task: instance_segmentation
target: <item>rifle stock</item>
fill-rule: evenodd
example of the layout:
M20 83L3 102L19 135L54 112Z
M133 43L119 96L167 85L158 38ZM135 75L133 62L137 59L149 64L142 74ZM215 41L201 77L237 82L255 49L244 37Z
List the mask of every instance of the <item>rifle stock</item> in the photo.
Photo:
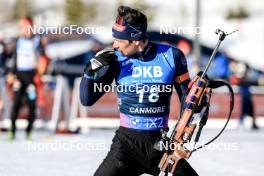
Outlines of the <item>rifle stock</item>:
M173 173L176 167L177 163L180 159L188 159L191 155L191 151L184 148L184 144L188 143L191 139L194 132L197 126L196 124L192 124L194 111L201 103L203 97L207 94L211 92L209 87L207 87L208 81L198 76L196 76L190 84L191 88L185 100L185 106L181 115L181 117L175 127L170 138L170 143L169 147L174 146L174 149L168 149L164 154L158 166L162 172L164 172Z

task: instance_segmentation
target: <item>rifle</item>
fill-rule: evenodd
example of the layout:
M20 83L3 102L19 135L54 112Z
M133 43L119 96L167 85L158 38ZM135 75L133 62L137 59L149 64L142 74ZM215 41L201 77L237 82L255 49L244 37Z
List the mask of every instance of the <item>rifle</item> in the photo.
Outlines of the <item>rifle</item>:
M182 105L180 113L180 118L173 130L170 136L171 137L167 137L168 128L162 131L162 141L160 141L153 147L157 149L165 152L162 157L159 164L160 172L159 176L166 176L164 175L172 176L176 168L177 164L180 159L187 159L191 156L192 152L196 151L204 146L209 144L219 137L226 127L230 119L234 104L234 94L231 86L227 83L223 81L219 80L210 80L206 74L210 66L212 61L215 56L220 45L227 35L230 35L238 30L232 32L228 34L220 29L216 29L216 34L220 36L217 44L213 51L208 63L204 71L199 72L195 78L189 83L187 92L185 93L188 95L183 98ZM212 90L222 86L227 86L229 90L230 94L230 110L229 115L225 124L221 131L212 139L208 142L203 145L196 148L192 150L187 149L186 146L191 140L195 130L196 130L197 124L193 123L194 119L194 114L200 111L200 116L201 116L196 134L194 141L194 146L199 140L201 132L203 128L206 124L208 118L209 112L210 101Z

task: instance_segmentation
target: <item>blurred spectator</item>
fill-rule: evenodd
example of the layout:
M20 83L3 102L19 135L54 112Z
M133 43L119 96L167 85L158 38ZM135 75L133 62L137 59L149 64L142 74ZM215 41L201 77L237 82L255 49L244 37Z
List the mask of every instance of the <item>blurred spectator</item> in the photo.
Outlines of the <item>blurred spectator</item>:
M198 73L193 69L192 68L193 65L192 60L192 47L190 43L188 41L184 40L180 40L177 45L177 49L178 47L184 54L186 58L189 71L191 79L192 78Z
M5 79L6 73L6 62L7 58L6 53L6 48L5 44L1 38L0 39L0 115L1 117L6 118L8 112L8 108L7 103L8 102L7 98L6 83L5 85L6 77Z
M240 86L239 91L240 89L241 98L241 102L240 106L241 108L240 112L239 125L242 127L245 116L250 116L252 119L252 129L254 130L258 129L258 127L256 123L256 118L254 112L254 106L252 98L252 95L250 91L250 86L253 85L258 85L258 81L257 80L253 80L250 76L250 70L248 65L243 63L238 63L237 62L235 67L234 65L235 63L232 63L234 70L233 68L234 75L231 76L230 81L231 83L236 84Z
M26 17L21 20L19 25L20 29L20 35L16 42L16 46L14 50L15 60L15 64L11 71L11 72L8 76L8 82L12 85L14 93L14 100L11 115L12 127L8 134L8 138L11 140L15 139L16 127L16 120L17 120L24 96L25 96L29 108L28 125L26 129L26 135L27 139L31 139L31 132L33 127L33 123L36 117L36 109L37 91L36 85L34 81L34 77L42 72L43 68L42 68L37 71L38 68L41 67L38 63L38 57L41 51L43 52L41 42L42 41L40 37L33 34L29 27L33 25L33 21L30 17Z
M229 60L227 56L222 52L219 52L217 53L212 66L210 70L211 76L215 78L228 79L230 73L229 70Z

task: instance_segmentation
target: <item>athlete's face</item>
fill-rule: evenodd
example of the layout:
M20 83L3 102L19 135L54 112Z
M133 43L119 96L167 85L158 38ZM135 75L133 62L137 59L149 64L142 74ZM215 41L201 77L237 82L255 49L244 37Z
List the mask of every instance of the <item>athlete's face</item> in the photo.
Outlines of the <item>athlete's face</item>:
M138 46L136 42L134 41L130 42L127 40L123 40L114 38L113 48L118 49L123 55L127 56L132 55L136 53L138 49Z

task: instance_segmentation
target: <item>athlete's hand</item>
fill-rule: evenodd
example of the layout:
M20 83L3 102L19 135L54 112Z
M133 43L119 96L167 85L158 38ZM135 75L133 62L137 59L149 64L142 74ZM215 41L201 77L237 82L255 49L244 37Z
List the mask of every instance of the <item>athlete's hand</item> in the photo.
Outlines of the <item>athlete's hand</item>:
M112 64L116 59L117 61L117 57L114 53L114 49L112 48L106 48L96 53L95 57L90 60L90 61L86 66L84 72L86 73L90 73L98 70L104 66L106 66Z

